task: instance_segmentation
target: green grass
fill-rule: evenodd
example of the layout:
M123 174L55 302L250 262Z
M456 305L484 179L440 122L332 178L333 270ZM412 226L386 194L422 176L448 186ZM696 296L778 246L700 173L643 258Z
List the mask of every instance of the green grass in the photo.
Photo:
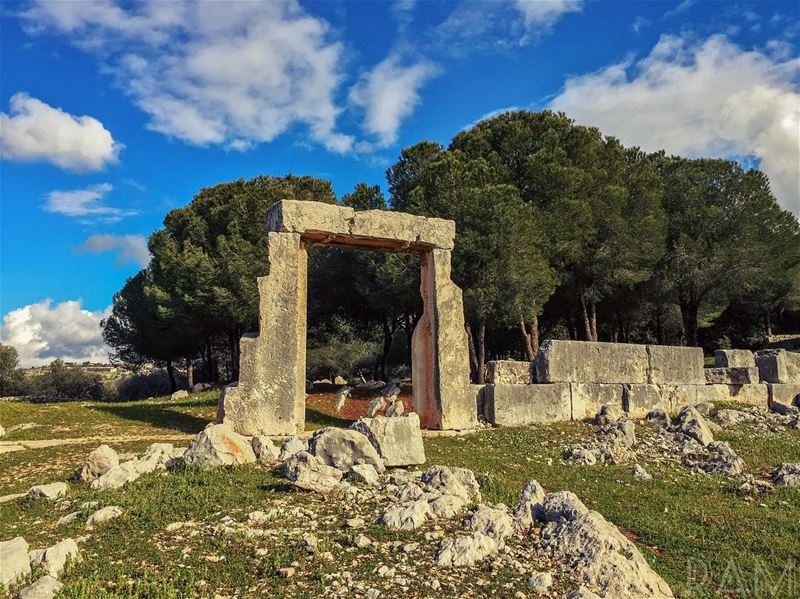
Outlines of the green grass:
M241 521L249 511L298 502L332 518L332 507L319 497L291 492L284 482L259 465L207 472L188 470L169 475L149 474L125 489L97 495L71 479L75 464L93 448L90 443L0 454L0 495L26 489L33 484L62 480L70 482L71 505L58 512L50 503L21 500L0 505L0 540L23 535L33 547L43 547L68 536L81 536L83 519L69 526L55 527L56 520L89 499L123 506L126 515L91 535L82 546L83 560L71 566L64 580L66 597L292 596L318 596L327 586L323 576L336 571L337 565L314 559L313 564L293 536L255 542L248 539L211 534L208 529L228 514ZM640 462L655 478L644 483L633 479L625 466L583 466L561 464L561 448L593 435L594 427L579 422L521 429L495 429L468 436L426 438L427 461L471 468L479 476L485 501L513 504L522 485L534 477L549 491L568 489L616 524L638 545L647 559L681 597L800 597L800 489L781 489L750 502L738 495L730 479L694 474L684 467ZM211 393L176 401L162 399L124 404L0 404L0 425L34 423L40 426L11 432L3 441L98 435L119 436L182 436L201 430L214 414L217 396ZM786 430L776 435L757 434L746 423L722 435L747 463L748 473L764 477L778 462L800 461L800 432ZM202 532L191 538L164 530L168 523L189 520L202 523ZM308 411L308 428L346 424L334 416ZM369 550L354 555L364 573L393 556L371 556ZM277 569L298 561L302 575L289 589ZM371 538L410 539L410 535L371 527L367 533ZM119 451L140 452L149 442L144 439L113 445ZM345 547L352 543L353 531L334 529L332 535ZM497 582L514 578L512 572L487 572ZM649 434L644 426L636 434Z

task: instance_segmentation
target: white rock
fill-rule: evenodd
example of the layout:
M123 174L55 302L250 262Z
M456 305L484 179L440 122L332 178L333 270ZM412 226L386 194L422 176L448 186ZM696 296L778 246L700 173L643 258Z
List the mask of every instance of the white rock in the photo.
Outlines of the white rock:
M57 499L66 495L68 489L66 484L62 482L49 483L51 484L33 486L28 492L27 496L34 499L41 498L52 500Z
M395 530L413 530L418 528L424 524L428 519L432 519L434 515L427 501L423 499L421 499L391 508L384 513L381 521L383 525Z
M369 404L368 403L367 416L368 418L372 418L378 415L378 413L386 407L385 401L383 397L379 396L371 400Z
M186 398L189 396L188 390L178 390L173 393L172 392L171 399L174 400Z
M796 487L800 486L800 463L785 463L780 465L773 470L772 475L775 484L790 487Z
M56 578L60 576L68 560L74 561L78 558L79 552L76 542L71 538L67 538L44 550L38 560L42 565L44 573Z
M479 532L474 532L470 535L444 540L436 557L437 563L441 566L448 566L455 567L470 566L496 552L501 546L500 542Z
M634 464L629 466L629 470L634 477L635 478L641 480L651 480L652 476L642 467L638 464Z
M461 511L468 503L466 499L460 496L450 495L441 495L427 501L428 502L435 517L448 519L451 518Z
M420 420L418 414L412 412L399 416L392 417L382 416L361 419L354 423L351 428L365 435L388 467L417 465L425 462L424 446L420 428Z
M91 452L84 463L80 465L76 471L76 476L79 480L89 483L100 477L111 469L119 464L119 458L117 452L107 445L101 445Z
M273 463L277 461L280 455L280 451L274 444L270 438L262 435L252 437L251 446L258 461L265 463Z
M293 455L302 451L308 451L308 444L299 438L300 437L295 436L285 442L281 449L279 456L279 461L284 461Z
M301 451L293 455L281 465L280 470L295 486L301 489L326 494L331 492L339 483L343 475L342 471L325 464L317 457L305 451Z
M706 446L714 441L713 435L702 415L692 406L685 406L679 413L674 423L678 430L684 434L698 441L701 445Z
M60 526L70 524L76 520L77 520L81 513L80 510L76 512L72 512L62 517L57 521L57 525Z
M371 464L379 474L385 471L385 467L378 453L365 435L355 430L341 429L329 427L316 431L309 441L309 452L315 455L328 465L345 472L349 471L352 466L363 463Z
M495 508L487 505L479 505L477 509L468 521L466 526L473 531L478 532L501 541L504 540L513 533L513 521L507 507L499 503Z
M118 506L108 506L98 510L89 516L86 523L86 529L91 530L96 526L104 524L122 515L124 510Z
M51 599L60 591L63 586L57 579L49 575L44 575L32 584L22 589L18 595L18 599Z
M372 464L358 464L353 466L352 466L348 473L348 477L354 480L362 482L371 485L379 484L380 476Z
M195 465L205 468L252 463L257 460L249 439L237 433L226 424L210 424L192 439L184 455L184 462L188 465Z
M134 459L119 464L92 482L90 486L91 489L100 491L109 490L120 488L127 483L135 480L143 474L138 461Z
M542 595L547 593L553 582L553 576L548 572L534 572L529 579L529 583L534 593Z
M19 582L29 575L31 571L28 553L29 549L28 544L23 537L16 537L7 541L0 541L0 572L0 582L6 589L10 589L13 585Z
M534 479L525 484L520 492L517 506L515 507L513 516L515 529L524 530L533 526L535 520L541 518L543 509L542 504L545 497L545 492L539 483Z
M566 595L566 599L602 599L600 596L585 587L580 587L571 591Z
M0 427L0 438L4 437L5 435L5 430L1 425Z
M356 547L361 548L365 548L371 545L371 540L363 534L359 534L355 539L355 543Z
M480 501L480 488L472 472L466 469L436 465L429 468L422 474L421 480L427 490L435 491L443 495L455 495L468 500Z
M398 417L402 416L405 410L405 407L402 401L398 399L398 400L393 401L385 411L385 417Z

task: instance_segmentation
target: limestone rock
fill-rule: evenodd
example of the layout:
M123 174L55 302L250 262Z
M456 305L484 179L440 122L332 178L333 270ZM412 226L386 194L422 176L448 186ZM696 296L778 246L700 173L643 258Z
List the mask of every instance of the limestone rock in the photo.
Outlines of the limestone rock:
M429 468L423 473L420 480L428 491L435 491L443 495L453 495L462 498L467 501L480 501L480 488L474 475L469 469L436 465Z
M18 599L51 599L62 589L63 585L57 579L50 575L44 575L28 586L22 589L18 595Z
M338 375L334 378L333 384L338 385L347 385L347 380L346 380L342 377Z
M571 382L590 383L648 383L648 361L647 349L644 345L585 342L581 341L545 340L540 346L536 359L537 381L543 383Z
M9 589L29 575L31 571L30 564L28 556L29 548L28 544L23 537L16 537L7 541L0 541L0 563L2 566L0 569L0 584Z
M281 448L279 455L279 461L284 461L293 455L302 451L308 451L308 443L295 436L294 436L288 440L287 440Z
M424 524L427 520L432 519L434 515L427 501L423 499L420 499L388 509L382 516L381 523L388 528L396 530L415 530Z
M496 360L487 362L485 369L485 382L488 384L531 384L535 382L533 362L529 361Z
M793 408L800 407L800 384L795 383L791 384L786 383L784 384L771 383L767 385L768 389L768 403L771 410L781 414L786 414L791 412Z
M651 480L652 476L642 467L638 464L634 464L629 467L629 470L634 477L635 478L641 480Z
M192 394L204 392L213 389L213 384L209 383L197 383L192 386L190 390Z
M458 567L471 566L496 552L501 546L500 542L479 532L474 532L470 535L444 540L436 557L438 565L448 567Z
M715 417L721 426L724 428L736 425L744 422L748 422L757 420L756 416L747 412L731 409L720 409L715 415Z
M736 476L742 474L745 464L733 450L727 442L719 441L708 444L707 449L716 455L702 466L705 471L711 474L720 474L726 476Z
M221 466L233 465L256 462L256 458L249 440L245 437L235 432L225 424L211 424L193 438L184 456L184 460L187 465L197 465L203 468L211 468Z
M756 368L755 358L753 352L748 350L723 349L719 349L714 352L715 368Z
M270 438L266 436L254 436L251 440L251 446L258 461L266 463L273 463L279 460L280 452L275 446Z
M5 435L5 431L4 427L0 426L0 438L4 437Z
M789 384L800 384L800 353L792 352L781 349L769 349L757 352L755 356L756 364L759 371L760 380L768 383Z
M494 507L481 504L468 521L467 526L470 530L481 533L492 538L502 541L513 534L514 529L512 517L507 507L501 504Z
M109 490L120 488L127 483L135 480L143 474L138 460L134 459L117 465L101 476L93 481L90 486L91 489L100 491Z
M534 593L541 595L546 594L549 590L553 583L553 576L548 572L534 572L529 579L529 583Z
M791 487L796 487L800 486L800 463L785 463L779 465L771 474L776 485L779 485Z
M706 384L716 384L739 385L759 383L759 376L758 369L754 367L750 368L738 367L740 368L708 368L704 370Z
M701 385L705 384L704 367L704 356L702 348L698 347L668 346L658 345L647 345L648 363L648 382L652 384L678 384Z
M705 420L697 410L691 406L686 406L680 412L675 420L674 424L681 433L698 441L701 445L705 446L714 441L714 437Z
M364 435L374 447L387 467L406 466L424 464L425 458L424 446L420 428L420 419L416 413L411 412L400 417L385 417L363 418L351 425L352 429Z
M405 408L403 402L400 400L394 400L385 411L384 415L387 417L398 417L403 415Z
M66 495L68 488L66 484L62 482L49 483L51 484L33 486L28 492L28 497L35 499L44 498L52 501Z
M624 386L623 407L630 418L643 418L651 411L655 409L662 409L668 412L671 408L670 401L663 396L661 387L653 384L629 384Z
M435 517L447 519L451 518L461 511L467 504L467 500L462 497L451 495L440 495L428 500L429 505Z
M568 421L572 419L572 407L569 383L552 384L509 385L504 384L487 385L484 389L484 415L487 421L498 426L522 426L534 424Z
M37 561L42 565L44 573L56 578L60 576L68 560L73 561L78 558L79 552L76 542L71 538L67 538L44 550Z
M331 492L339 483L343 475L341 470L327 465L319 458L305 451L301 451L294 454L280 465L280 471L297 487L304 490L313 491L323 494Z
M57 522L57 526L61 526L70 524L78 519L82 512L78 511L76 512L72 512L60 518Z
M90 453L86 460L76 471L76 477L83 482L90 483L104 474L119 464L118 454L110 447L104 444L98 447Z
M572 403L572 420L594 419L604 405L611 405L616 406L620 414L622 413L623 397L623 386L619 384L577 383L570 383L570 391Z
M545 492L539 483L534 479L525 484L520 492L518 503L514 510L514 527L521 530L527 529L533 526L535 520L540 519L543 513L543 508L542 503L545 497Z
M188 390L178 390L173 393L172 392L171 399L174 400L186 398L189 396Z
M662 409L657 408L648 413L645 418L649 424L650 423L662 428L665 428L671 424L669 417L666 412Z
M378 415L379 412L383 410L386 406L385 400L381 395L372 399L369 404L367 410L367 417L372 418Z
M118 506L107 506L96 511L89 516L86 523L86 529L91 530L96 526L105 524L112 520L121 516L124 512L122 508Z
M362 482L368 485L376 485L380 480L380 475L372 464L357 464L351 467L348 473L348 477L354 480Z
M612 424L623 418L624 412L621 404L612 403L614 404L606 404L601 407L595 418L595 422L601 425Z
M617 528L605 520L599 513L589 510L571 492L549 494L545 499L544 505L548 522L542 530L541 543L543 548L550 551L554 558L566 561L569 568L579 581L589 587L598 589L603 596L621 599L662 599L674 597L668 585L652 570L635 545L621 534ZM559 496L551 500L552 495Z
M349 471L352 466L361 463L371 464L379 474L385 471L384 463L376 450L365 435L355 430L332 428L325 428L315 432L309 441L309 452L315 455L328 465L345 472Z
M581 586L580 588L574 589L567 594L565 599L603 599L598 595L585 587Z

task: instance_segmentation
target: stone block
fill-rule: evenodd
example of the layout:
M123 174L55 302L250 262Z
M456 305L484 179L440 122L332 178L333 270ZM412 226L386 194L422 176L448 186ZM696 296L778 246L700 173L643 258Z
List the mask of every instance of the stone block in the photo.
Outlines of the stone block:
M570 391L570 385L565 383L555 384L509 385L487 385L484 390L486 419L493 424L500 426L521 426L532 424L557 422L570 420L572 413Z
M665 400L662 394L661 389L658 385L648 384L630 384L624 385L623 404L624 411L632 418L643 418L651 411L658 408L666 411L670 411L671 407L668 400Z
M714 351L715 361L715 367L720 368L755 368L755 358L753 352L746 350L724 349L719 349Z
M731 385L727 385L729 394L729 399L732 400L766 408L769 403L769 390L767 384L757 382L753 384Z
M0 541L0 575L0 584L6 591L10 590L12 586L24 580L31 572L30 564L28 554L29 548L28 544L23 537L17 537L6 541Z
M730 401L731 399L729 386L722 384L712 384L706 385L697 386L697 403L709 403L721 401Z
M476 413L478 418L483 418L485 413L484 408L484 390L486 385L470 384L469 387L469 391L470 397L475 397Z
M789 407L800 407L800 384L779 384L771 383L767 385L769 396L769 407L774 411L785 413Z
M352 429L365 435L378 453L387 467L392 467L416 465L425 463L424 445L421 433L419 416L412 412L399 417L385 417L363 418L351 425Z
M759 382L759 373L757 368L753 367L718 367L716 368L708 368L704 370L706 384L750 385Z
M800 353L791 352L781 349L771 349L757 352L755 356L756 366L758 367L760 379L763 382L783 384L790 384L800 383Z
M648 361L648 383L653 384L705 384L704 370L704 357L702 349L698 347L691 347L647 345Z
M687 385L666 384L659 385L663 402L669 408L663 408L668 414L677 414L683 406L690 405L696 405L698 402L698 389L702 386L696 385Z
M394 240L406 243L410 246L421 246L426 245L432 248L449 249L454 248L455 226L454 221L435 218L429 218L403 213L378 210L356 211L350 223L350 234L356 237L373 238L384 240Z
M282 200L272 205L267 213L267 230L271 232L304 234L308 232L318 232L326 234L341 235L349 235L350 221L356 212L353 208L339 205L295 200Z
M623 385L619 384L575 383L570 383L570 387L572 407L572 420L581 420L594 418L602 406L608 404L616 405L621 409L623 405Z
M497 360L486 363L486 372L485 381L489 384L532 384L534 377L533 371L534 367L534 363L530 361Z
M541 344L536 361L537 382L542 383L632 383L643 384L648 382L648 359L647 346L643 345L557 340L546 340Z

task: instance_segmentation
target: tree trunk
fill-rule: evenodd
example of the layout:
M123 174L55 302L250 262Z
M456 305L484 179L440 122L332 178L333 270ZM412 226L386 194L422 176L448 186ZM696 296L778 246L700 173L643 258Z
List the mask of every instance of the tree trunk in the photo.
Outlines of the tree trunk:
M699 307L696 302L690 299L689 301L681 302L681 312L685 338L688 346L698 346L698 313Z
M767 343L771 342L772 336L771 318L770 317L769 308L765 309L766 323L766 339Z
M170 383L170 390L172 394L177 390L177 386L173 367L172 360L168 359L166 363L166 367Z
M535 305L534 306L531 322L530 329L531 346L533 351L533 356L531 360L535 359L540 345L540 334L539 327L538 316Z
M406 366L410 369L412 366L412 340L414 327L416 323L413 314L405 314L403 318L406 340Z
M478 363L472 331L469 323L465 323L465 329L467 334L469 355L470 360L471 378L472 381L477 382L478 378Z
M393 337L397 324L388 317L384 317L382 320L383 338L383 348L380 363L380 371L383 380L388 380L387 375L387 363Z
M528 328L521 316L520 321L520 331L523 337L523 343L527 359L534 360L538 351L539 343L539 333L538 316L536 308L536 304L534 301L531 313L531 322Z
M193 361L192 357L188 357L185 359L186 365L186 371L187 385L190 390L194 384L193 373Z
M520 317L520 332L522 336L523 341L523 345L527 359L532 361L535 357L535 355L531 341L531 337L526 327L524 320Z
M477 351L477 384L485 384L485 359L486 355L485 348L485 324L481 323L478 328Z
M591 341L598 342L597 322L597 318L596 305L593 301L590 304L590 321L592 337Z
M666 333L665 335L664 317L660 308L659 308L656 314L656 333L657 343L664 346L665 342Z
M591 315L584 295L581 293L581 304L585 336L587 341L597 341L596 330L596 314L594 304L591 305Z

